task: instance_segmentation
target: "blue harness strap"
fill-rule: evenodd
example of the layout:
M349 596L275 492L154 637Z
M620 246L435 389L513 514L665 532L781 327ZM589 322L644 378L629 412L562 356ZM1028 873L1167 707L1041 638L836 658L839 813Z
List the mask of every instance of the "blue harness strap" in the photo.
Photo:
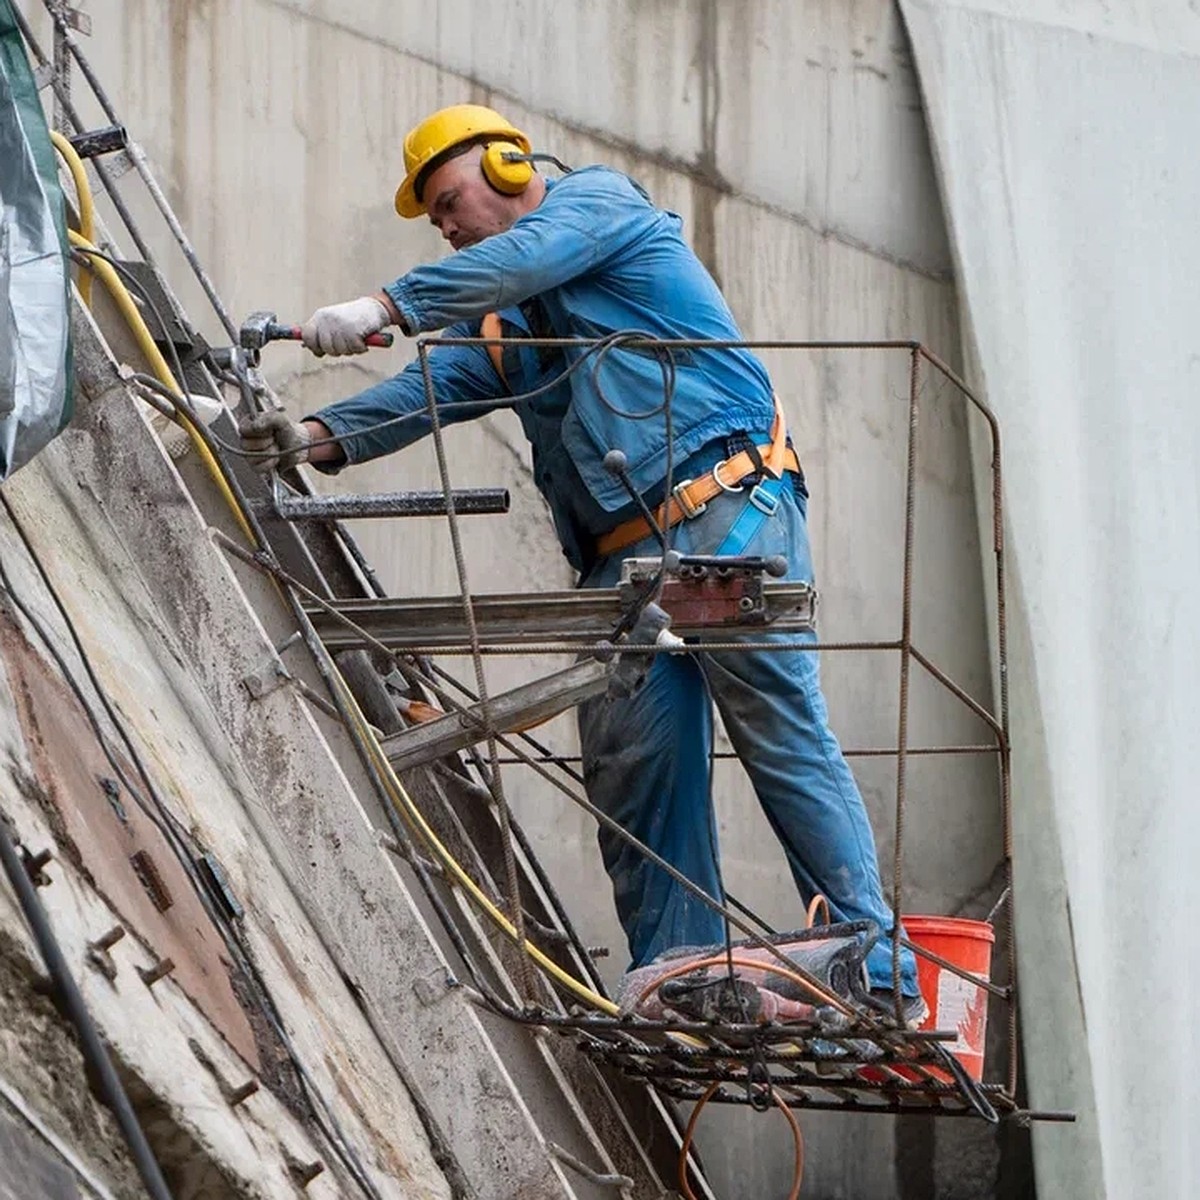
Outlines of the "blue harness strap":
M757 483L748 493L745 504L715 553L719 555L741 555L759 532L765 519L774 514L781 502L780 493L787 480L785 476L779 478L766 478Z

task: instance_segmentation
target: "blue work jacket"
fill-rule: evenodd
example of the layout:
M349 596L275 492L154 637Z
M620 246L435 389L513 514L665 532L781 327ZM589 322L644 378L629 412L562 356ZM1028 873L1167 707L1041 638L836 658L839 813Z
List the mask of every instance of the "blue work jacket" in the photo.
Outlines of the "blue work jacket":
M675 468L707 443L739 431L766 438L774 414L770 381L762 364L746 349L674 351L674 388L665 407L662 363L652 352L617 348L600 358L581 347L541 349L515 344L504 349L502 382L483 347L435 346L427 357L442 422L469 419L496 407L514 407L533 447L534 479L549 504L566 555L578 569L586 564L589 542L633 512L627 491L602 465L609 450L623 450L634 487L657 503L665 477L668 425ZM385 287L410 334L444 329L445 336L478 337L482 316L497 311L506 337L600 338L623 329L662 339L738 340L742 337L717 285L684 240L678 215L657 209L637 182L609 168L593 165L548 182L543 202L502 233L410 272ZM430 432L420 361L409 364L399 375L312 414L341 437L347 463L361 462L400 449ZM520 396L550 383L579 358L586 358L569 376L534 399ZM411 413L411 417L378 429L370 427Z

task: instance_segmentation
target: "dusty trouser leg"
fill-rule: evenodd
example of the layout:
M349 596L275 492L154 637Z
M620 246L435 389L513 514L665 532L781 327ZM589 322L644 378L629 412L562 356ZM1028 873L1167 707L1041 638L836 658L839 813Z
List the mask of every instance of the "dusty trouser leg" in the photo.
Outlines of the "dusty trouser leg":
M590 800L711 896L720 899L715 827L709 795L708 763L712 734L711 707L700 669L691 657L659 655L641 688L629 699L594 698L581 705L578 712L586 789ZM608 828L600 827L598 837L605 867L612 881L618 916L625 931L634 968L648 962L665 950L677 946L711 944L723 940L725 924L716 912Z
M814 651L712 651L702 658L709 686L735 749L752 782L766 816L783 847L801 896L807 900L817 893L827 897L834 920L871 919L885 932L891 929L893 914L883 898L874 838L860 792L829 724L826 705L820 687L818 661ZM781 495L778 507L739 552L759 555L783 554L789 559L789 579L812 581L805 517L788 489ZM876 945L866 961L872 987L892 988L891 941L884 936ZM901 957L902 993L919 995L913 953L903 950ZM816 641L814 634L796 636L778 635L780 641Z
M798 651L723 652L708 655L706 669L712 691L734 747L753 784L765 814L782 845L801 896L807 899L819 893L827 898L833 920L872 919L885 932L892 926L892 912L883 899L873 835L860 793L828 723L826 707L820 691L816 654ZM867 959L872 987L891 989L891 942L882 937ZM902 993L918 995L913 955L902 952Z

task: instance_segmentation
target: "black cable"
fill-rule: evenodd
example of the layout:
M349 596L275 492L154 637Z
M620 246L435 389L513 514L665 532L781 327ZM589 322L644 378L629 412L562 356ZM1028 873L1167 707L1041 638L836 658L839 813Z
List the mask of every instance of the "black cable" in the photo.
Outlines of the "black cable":
M105 1102L112 1112L128 1145L138 1172L153 1200L171 1200L171 1194L139 1121L63 955L61 947L11 838L5 819L0 814L0 858L67 1015L77 1030L83 1055L98 1082Z
M601 359L612 349L630 340L644 341L647 335L638 331L615 331L582 348L582 353L551 379L526 392L483 400L457 401L438 405L439 413L477 410L482 413L509 408L515 408L557 388L579 370L588 359L597 356ZM350 433L315 439L310 443L310 448L330 444L340 444L353 438L396 426L407 421L429 415L426 406L407 413L356 429ZM245 457L259 457L271 455L273 451L245 451L216 439L222 448ZM644 416L656 415L663 410L660 406ZM604 401L618 415L624 415L608 402ZM671 355L671 351L667 348L664 353ZM672 362L672 389L674 371Z
M515 408L557 388L583 366L593 355L604 354L627 341L644 341L648 335L637 331L616 331L581 349L582 353L551 379L533 389L506 397L447 402L438 406L439 411L452 413L475 412L482 414L502 409ZM427 407L421 407L388 419L359 427L352 432L311 439L309 449L326 445L339 445L360 436L371 434L428 416ZM247 459L277 458L278 450L250 451L210 433L213 441L225 452ZM126 271L127 282L137 290L157 317L157 311L140 282ZM164 390L162 382L143 373L136 373L129 377ZM98 251L81 251L104 259L119 269L121 265ZM654 416L665 409L660 405L643 416ZM673 390L674 367L671 363L671 386ZM618 416L624 414L607 402ZM663 348L663 354L672 355L670 348ZM174 400L167 389L162 392ZM180 368L180 381L182 386L182 372Z
M714 794L715 764L714 752L716 742L713 722L710 715L710 744L707 759L708 835L711 855L716 869L718 896L721 902L720 916L722 920L729 994L735 999L741 1014L743 1025L751 1023L744 996L736 986L736 973L733 959L732 928L728 912L729 898L725 886L716 834L716 819ZM696 655L695 662L700 671L711 714L714 704L711 687L701 659ZM747 1078L747 1097L751 1098L751 1079ZM768 927L768 937L775 932Z
M603 351L613 342L617 343L635 337L644 341L646 334L617 331L584 348L582 354L551 379L535 388L515 395L477 400L447 402L438 406L439 413L477 412L483 414L502 409L515 408L555 389L572 376L592 356ZM357 437L378 432L420 418L428 418L427 406L378 422L360 427L349 433L312 439L309 448L327 445L338 445ZM251 451L228 443L213 434L213 440L226 452L248 459L278 456L275 450Z
M643 348L650 335L634 330L623 330L607 336L598 346L591 370L592 383L601 404L616 416L631 420L646 420L663 413L665 429L665 452L664 511L668 511L673 491L673 429L671 408L676 382L676 368L674 350L669 346L651 345L651 351L659 365L663 380L663 399L659 405L644 412L635 412L623 409L612 402L605 393L599 373L604 360L613 349L627 347L632 342ZM658 570L642 591L627 608L611 634L614 640L633 628L645 608L660 599L666 576L666 560L674 539L674 527L668 521L662 532L662 554ZM626 485L632 489L632 483L626 478Z
M97 249L82 247L72 247L72 256L85 256L99 258L111 266L120 276L126 285L137 293L139 298L146 306L155 320L163 342L167 345L175 375L180 388L186 392L187 384L181 360L174 342L167 335L167 327L161 311L145 286L122 262Z

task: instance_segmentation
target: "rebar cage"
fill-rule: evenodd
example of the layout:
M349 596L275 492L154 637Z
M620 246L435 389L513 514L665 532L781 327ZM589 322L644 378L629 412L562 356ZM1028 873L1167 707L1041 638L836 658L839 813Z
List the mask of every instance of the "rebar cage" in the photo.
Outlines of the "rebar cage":
M999 898L990 916L1002 915L1004 930L996 973L1004 982L992 983L902 938L894 940L898 959L900 944L981 987L1006 1007L1008 1055L1001 1081L975 1083L944 1048L958 1036L955 1030L916 1032L855 1012L840 1029L707 1025L578 1012L527 1012L539 1022L569 1031L592 1056L681 1099L698 1099L710 1092L713 1101L757 1104L774 1101L798 1108L847 1108L862 1111L929 1111L949 1116L1017 1111L1017 1019L1012 891L1011 802L1000 431L993 413L943 360L916 341L713 341L631 338L623 348L661 353L738 348L818 354L868 353L905 356L907 375L902 579L899 636L880 640L816 642L814 651L894 653L898 663L898 719L895 745L847 751L847 756L892 757L896 771L892 906L901 923L904 915L904 831L910 761L920 756L987 755L997 766L1002 835ZM931 377L962 409L981 418L987 434L992 562L989 649L993 657L996 702L972 696L914 639L918 470L923 395ZM533 756L522 750L500 760L496 746L514 744L487 726L487 694L481 659L494 653L558 653L588 648L577 639L556 640L548 629L543 640L508 644L482 635L474 611L487 597L473 597L459 540L437 402L427 356L435 345L496 345L495 339L421 339L417 346L459 572L464 621L462 640L425 647L394 633L386 642L393 652L471 653L474 661L493 781L498 782L502 766L513 762L561 768L572 760L543 747ZM914 665L981 722L988 735L971 744L915 745L910 735L910 695ZM531 344L584 355L597 343L584 339L531 339ZM732 925L767 946L770 940L735 913L726 911ZM508 808L501 790L496 799L500 814Z

